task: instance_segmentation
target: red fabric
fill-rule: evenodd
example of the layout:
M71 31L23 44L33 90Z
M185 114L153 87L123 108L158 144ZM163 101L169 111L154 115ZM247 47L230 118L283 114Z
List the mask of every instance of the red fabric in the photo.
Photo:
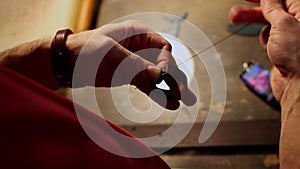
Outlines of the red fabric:
M128 158L119 156L108 152L93 142L86 134L79 123L72 102L65 98L29 79L7 68L0 66L0 103L1 107L0 112L0 168L4 168L57 169L61 168L66 169L70 168L75 169L83 168L87 169L102 168L106 169L113 168L119 169L124 168L162 169L169 168L158 156L154 156L146 158ZM109 132L102 128L102 125L107 122L86 109L82 108L81 114L84 119L84 126L93 130L98 137L103 138L103 141L124 152L138 151L153 155L153 152L140 142L136 141L131 145L124 145L113 137ZM116 130L126 135L130 135L117 126L110 123Z

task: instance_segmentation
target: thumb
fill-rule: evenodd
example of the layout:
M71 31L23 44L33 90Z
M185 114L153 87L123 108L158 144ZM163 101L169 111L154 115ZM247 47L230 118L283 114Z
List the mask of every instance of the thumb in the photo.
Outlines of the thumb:
M137 72L134 76L131 81L130 84L137 86L144 86L146 84L150 84L157 81L160 77L161 73L161 69L158 67L154 65L151 64L147 66L142 70L141 68L141 71L137 71Z
M128 83L136 85L139 85L145 83L153 82L159 79L161 73L161 69L152 62L144 58L144 57L148 58L149 56L147 55L151 55L153 57L156 53L155 54L152 52L147 50L141 51L134 53L119 44L116 44L115 50L116 50L113 54L111 61L118 67L116 72L114 73L118 73L118 71L122 71L123 72L119 72L122 76L126 76L128 79L133 81L129 82L128 80Z
M281 23L278 23L284 20L281 20L285 18L290 16L284 9L284 1L282 0L261 0L261 6L263 14L266 20L270 22L273 25L277 25Z
M161 74L161 68L157 67L159 66L153 65L149 65L146 70L144 74L145 78L146 80L146 78L151 82L153 82L159 79Z
M130 84L139 85L139 84L152 82L158 79L160 75L160 68L154 65L155 64L144 58L139 53L137 54L132 52L120 44L115 42L110 46L112 46L106 54L103 59L100 66L99 77L100 80L104 81L103 78L109 81L104 83L110 83L110 86L117 86L126 84Z

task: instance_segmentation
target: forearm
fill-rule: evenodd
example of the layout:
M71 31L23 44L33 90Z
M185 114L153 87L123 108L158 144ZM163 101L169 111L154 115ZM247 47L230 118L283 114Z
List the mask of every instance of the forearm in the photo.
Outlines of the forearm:
M16 71L33 80L38 82L43 85L51 89L55 90L60 87L55 78L52 69L50 59L51 37L42 38L42 39L27 43L21 45L11 49L9 49L1 53L0 54L0 64Z
M300 77L294 77L288 82L281 101L282 109L282 118L281 116L282 122L281 132L280 145L280 163L282 169L289 169L294 168L292 169L300 168L300 163L299 159L300 155Z

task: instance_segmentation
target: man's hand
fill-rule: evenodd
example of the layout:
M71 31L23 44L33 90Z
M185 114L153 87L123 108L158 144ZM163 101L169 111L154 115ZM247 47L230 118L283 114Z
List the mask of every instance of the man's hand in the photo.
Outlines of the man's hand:
M188 88L186 81L182 80L185 78L176 78L177 74L185 75L178 69L174 59L171 54L171 45L158 34L148 28L139 22L135 21L126 21L121 23L111 24L106 25L95 30L80 33L69 36L67 42L68 49L72 53L74 65L78 56L86 58L84 58L86 62L85 66L79 69L80 73L79 77L83 86L90 85L94 85L98 87L111 87L129 84L134 85L150 97L160 105L173 110L179 107L179 100L181 100L188 105L192 105L196 102L196 98ZM171 97L166 97L161 95L161 92L151 92L156 89L154 83L158 83L159 78L161 77L162 69L167 69L173 70L169 72L171 76L174 76L175 81L169 80L171 82L176 84L169 83ZM92 80L90 66L96 63L100 63L96 77L97 78Z
M271 76L271 83L274 94L276 98L281 104L282 111L281 116L281 123L280 146L279 156L280 160L280 168L285 169L300 168L299 155L300 157L300 127L299 123L300 119L300 69L300 18L300 0L260 0L261 7L237 6L232 8L229 14L230 18L233 23L249 23L256 22L269 24L261 31L260 38L262 44L266 49L269 57L274 66ZM259 2L259 0L252 0L252 2Z
M274 66L271 76L271 83L274 94L277 100L280 102L285 89L286 84L290 77L294 76L298 76L300 73L299 65L300 67L300 22L300 1L296 0L281 1L279 0L250 0L253 2L260 2L261 6L260 7L246 6L236 6L231 9L229 13L230 20L234 23L263 23L267 24L260 34L260 40L262 44L266 49L269 57Z

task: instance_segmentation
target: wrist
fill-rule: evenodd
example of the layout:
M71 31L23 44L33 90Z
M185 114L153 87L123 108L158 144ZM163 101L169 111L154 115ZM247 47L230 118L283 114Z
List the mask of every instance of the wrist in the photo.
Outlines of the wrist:
M66 47L70 55L72 63L75 64L76 60L80 53L83 46L91 35L92 34L90 33L94 31L92 31L87 31L83 32L71 34L67 37L66 43Z
M75 65L78 57L83 47L89 38L93 33L95 31L85 31L79 33L71 34L67 37L66 44L66 49L68 50L70 58L71 63L74 71ZM72 86L74 88L83 87L87 85L88 84L84 83L84 78L81 78L85 75L79 75L77 74L75 78L77 79L74 85L73 83ZM80 68L80 72L85 70L85 68Z
M39 52L38 51L36 55L33 55L40 58L40 59L35 58L39 61L34 61L32 62L33 64L40 63L41 68L38 69L42 70L45 69L45 72L43 72L43 75L37 75L37 79L41 79L36 81L40 81L44 86L46 86L51 89L55 90L59 88L61 88L60 87L55 78L51 67L50 58L50 54L51 46L52 36L48 36L40 39L38 43L38 47L37 49ZM42 68L42 66L45 66L45 68ZM43 63L45 64L42 64Z
M77 34L71 34L67 37L66 44L66 49L68 50L70 57L72 66L73 65L75 65L75 63L79 54L81 50L81 46L79 45L80 43L80 39Z
M297 168L300 164L298 158L300 155L300 138L299 134L300 130L300 124L299 126L300 116L300 77L294 76L296 77L289 78L286 85L282 98L281 103L282 108L281 119L281 124L280 147L280 163L283 168Z
M0 64L9 68L35 81L45 86L54 90L58 89L59 85L56 81L51 67L50 58L51 41L52 37L51 36L47 36L37 40L30 42L28 42L13 48L5 51L0 54Z
M300 76L295 76L289 77L285 85L285 88L282 95L281 103L283 110L287 110L293 108L291 107L295 106L300 103Z

